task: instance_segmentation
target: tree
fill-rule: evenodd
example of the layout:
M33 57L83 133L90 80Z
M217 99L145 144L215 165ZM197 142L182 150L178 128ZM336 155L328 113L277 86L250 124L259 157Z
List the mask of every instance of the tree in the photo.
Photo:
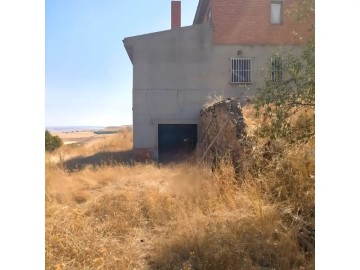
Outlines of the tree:
M59 148L63 145L63 143L59 136L53 136L47 129L45 132L45 151L49 152L53 152L55 150Z
M293 141L304 139L305 140L314 135L315 117L314 111L315 107L315 40L314 35L306 42L301 57L297 56L291 52L285 54L279 51L273 54L272 59L282 59L277 62L273 60L269 60L268 68L264 77L264 85L257 90L255 101L255 107L259 115L261 114L265 120L263 126L258 130L258 134L263 137L267 136L273 139L281 137L286 137ZM291 10L288 13L291 17L299 22L303 22L308 18L313 15L314 9L314 0L302 0ZM297 114L301 109L304 113L302 118L295 121L291 118ZM314 32L314 25L310 30ZM281 70L278 66L281 65ZM308 111L312 112L307 114Z

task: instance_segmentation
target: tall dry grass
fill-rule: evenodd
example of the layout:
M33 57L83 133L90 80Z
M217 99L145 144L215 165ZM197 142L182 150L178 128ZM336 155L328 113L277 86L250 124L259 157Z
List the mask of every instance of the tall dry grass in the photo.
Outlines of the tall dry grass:
M54 162L56 163L71 159L72 158L89 156L97 153L106 152L113 152L131 150L132 148L132 128L126 128L119 131L119 133L108 135L102 135L95 139L83 144L70 144L64 145L60 148L51 153L46 153L46 162Z
M69 173L60 163L46 162L46 269L248 269L314 269L314 168L314 145L312 139L306 144L289 145L285 141L269 146L260 140L252 145L253 150L247 152L243 162L244 169L240 181L236 179L235 171L230 162L223 159L215 172L203 165L183 163L160 166L155 163L136 163L132 165L117 164L97 166ZM110 146L93 144L89 150L85 144L74 153L67 149L60 149L59 154L66 150L69 155L92 153L105 148L110 151L131 145L131 134L119 136ZM247 123L254 121L254 127L258 120L252 117L251 107L246 113Z

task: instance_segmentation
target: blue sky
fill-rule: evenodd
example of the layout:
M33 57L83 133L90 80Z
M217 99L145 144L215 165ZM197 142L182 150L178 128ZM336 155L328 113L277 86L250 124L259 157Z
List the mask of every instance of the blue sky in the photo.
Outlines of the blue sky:
M89 125L103 126L132 124L132 65L126 53L122 40L126 37L170 29L171 15L171 0L145 1L103 0L46 0L45 7L45 126ZM182 0L182 26L187 26L192 24L198 2L198 0Z

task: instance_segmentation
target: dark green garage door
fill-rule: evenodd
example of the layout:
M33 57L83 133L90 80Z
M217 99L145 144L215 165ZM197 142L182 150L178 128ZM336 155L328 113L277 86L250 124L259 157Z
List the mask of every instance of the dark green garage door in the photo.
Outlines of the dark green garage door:
M163 163L170 162L179 161L185 159L191 152L195 150L197 141L197 124L158 124L158 146L159 162Z

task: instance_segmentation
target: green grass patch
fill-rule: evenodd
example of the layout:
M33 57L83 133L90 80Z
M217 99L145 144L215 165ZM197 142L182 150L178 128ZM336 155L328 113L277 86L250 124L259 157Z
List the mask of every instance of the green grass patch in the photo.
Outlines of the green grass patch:
M115 134L120 132L118 131L94 131L94 133L98 135L107 134Z

